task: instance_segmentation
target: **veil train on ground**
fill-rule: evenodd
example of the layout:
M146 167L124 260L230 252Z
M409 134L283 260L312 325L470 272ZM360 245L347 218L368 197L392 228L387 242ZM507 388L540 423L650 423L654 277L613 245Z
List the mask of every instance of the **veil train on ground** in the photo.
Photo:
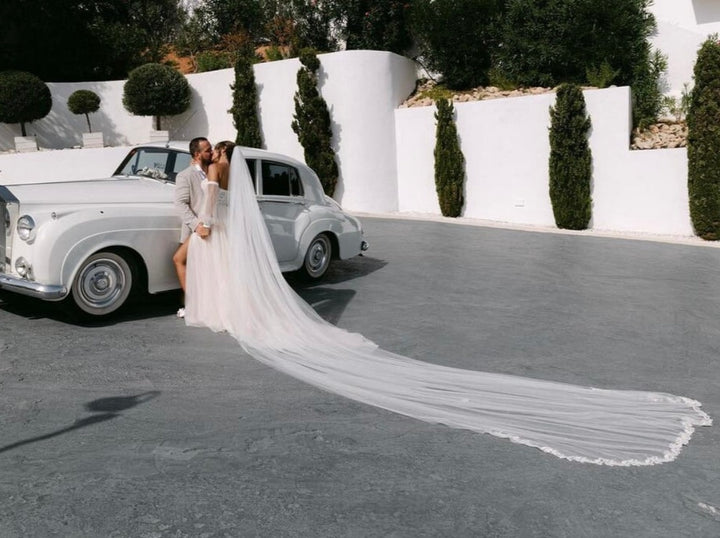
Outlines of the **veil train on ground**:
M711 425L711 418L700 409L701 404L689 398L654 392L600 389L508 375L452 368L416 360L386 351L358 334L351 333L327 323L291 289L281 274L268 232L258 206L245 160L236 146L231 165L228 221L227 226L229 266L223 271L233 277L224 282L219 308L223 326L252 357L278 370L317 387L351 399L424 421L496 436L533 447L567 460L604 465L651 465L675 460L697 426Z

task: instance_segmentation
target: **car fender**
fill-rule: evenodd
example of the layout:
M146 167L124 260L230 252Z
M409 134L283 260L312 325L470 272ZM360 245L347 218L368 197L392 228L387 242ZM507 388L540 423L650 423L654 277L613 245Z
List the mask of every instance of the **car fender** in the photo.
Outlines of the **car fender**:
M69 287L79 267L87 257L96 252L115 247L124 247L136 252L147 269L149 292L178 287L171 260L172 254L179 244L180 220L170 207L166 212L156 206L150 211L141 207L117 207L88 209L65 215L61 214L38 230L34 248L33 263L36 279Z
M333 242L336 250L333 254L334 258L345 259L356 255L360 252L361 232L346 219L340 218L335 214L316 218L306 227L299 240L298 268L302 265L306 253L310 244L315 237L321 233L330 233L333 237Z

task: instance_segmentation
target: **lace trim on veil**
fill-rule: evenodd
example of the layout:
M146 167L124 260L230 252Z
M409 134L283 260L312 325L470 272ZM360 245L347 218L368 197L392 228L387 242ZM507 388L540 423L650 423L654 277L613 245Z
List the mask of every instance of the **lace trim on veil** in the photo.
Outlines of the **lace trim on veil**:
M251 356L269 366L317 387L355 400L428 422L492 435L537 448L560 458L587 463L611 465L651 465L674 460L689 440L696 427L710 425L712 421L697 401L668 394L637 391L606 390L507 375L457 369L419 361L383 350L360 335L345 331L326 322L290 288L281 274L268 232L258 206L244 157L236 146L231 164L228 221L229 259L226 306L223 314L225 328Z

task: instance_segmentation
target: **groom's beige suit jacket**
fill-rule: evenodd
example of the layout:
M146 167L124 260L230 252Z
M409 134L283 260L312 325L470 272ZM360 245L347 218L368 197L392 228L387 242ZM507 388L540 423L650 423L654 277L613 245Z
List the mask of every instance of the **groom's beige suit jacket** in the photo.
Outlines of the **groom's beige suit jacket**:
M201 185L205 175L199 167L192 163L188 168L177 174L176 181L174 199L174 205L180 213L182 219L182 223L180 239L181 244L187 239L197 227L200 222L198 215L200 212L203 196Z

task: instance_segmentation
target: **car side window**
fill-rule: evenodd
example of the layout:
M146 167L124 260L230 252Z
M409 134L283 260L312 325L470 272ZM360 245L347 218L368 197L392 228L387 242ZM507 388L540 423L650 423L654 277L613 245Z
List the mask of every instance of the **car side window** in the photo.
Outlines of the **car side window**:
M246 159L246 163L248 167L251 177L253 185L253 189L256 193L257 192L256 169L256 163L255 159Z
M189 153L179 152L174 153L175 159L169 174L170 175L169 179L174 182L176 177L178 173L185 169L189 167L192 159Z
M297 169L287 164L269 161L262 161L262 182L264 195L293 196L303 196L302 186Z
M164 149L145 148L141 148L131 155L122 168L118 173L121 175L138 175L166 180L169 179L166 172L169 155L168 151Z

